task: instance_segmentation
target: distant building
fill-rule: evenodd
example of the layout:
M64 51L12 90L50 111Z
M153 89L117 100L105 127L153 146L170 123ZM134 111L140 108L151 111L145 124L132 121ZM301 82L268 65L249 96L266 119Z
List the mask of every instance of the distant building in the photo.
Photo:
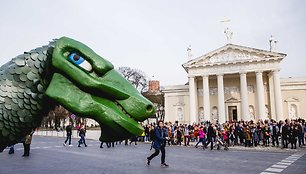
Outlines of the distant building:
M160 82L157 80L150 80L149 83L149 92L152 92L150 93L155 92L159 92L160 90Z
M181 123L190 123L206 121L214 121L218 120L221 123L231 120L244 120L273 119L278 120L302 118L306 119L306 78L280 78L280 63L287 55L273 50L269 51L231 44L228 44L224 46L197 58L188 61L182 65L186 71L189 79L189 84L174 86L166 86L163 92L165 95L165 121L178 121Z

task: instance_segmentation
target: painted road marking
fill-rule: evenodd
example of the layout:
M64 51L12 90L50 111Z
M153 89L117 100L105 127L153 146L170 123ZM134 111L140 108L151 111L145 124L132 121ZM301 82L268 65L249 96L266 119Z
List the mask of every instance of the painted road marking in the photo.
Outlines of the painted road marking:
M284 169L288 167L287 165L279 165L276 164L271 166L273 168L280 168Z
M304 155L305 154L294 154L290 156L273 165L266 169L265 170L264 172L261 172L261 174L273 174L282 172L282 171L288 167L293 163Z
M283 169L275 168L269 167L271 168L267 168L265 171L275 172L279 172L283 171Z
M291 165L293 163L290 163L278 162L277 165Z

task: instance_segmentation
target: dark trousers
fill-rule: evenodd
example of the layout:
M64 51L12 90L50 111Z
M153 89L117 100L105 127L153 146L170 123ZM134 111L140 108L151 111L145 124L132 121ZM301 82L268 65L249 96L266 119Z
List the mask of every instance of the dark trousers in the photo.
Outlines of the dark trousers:
M296 149L297 139L295 138L291 138L290 141L291 145L291 149L294 149L292 148Z
M275 145L275 141L276 143L276 145L279 146L279 144L278 135L273 135L272 138L272 143L274 147Z
M283 148L288 148L288 138L284 136L282 136L282 142Z
M85 144L83 145L87 146L85 140L85 136L81 136L80 140L79 141L79 145L77 146L80 146L81 144Z
M201 141L202 144L204 149L206 145L205 138L199 138L199 140L195 146L196 148Z
M152 160L153 158L159 155L159 151L161 151L162 155L161 156L161 164L165 163L165 146L161 146L161 148L159 149L155 149L155 151L152 155L147 158L148 160Z
M299 136L298 134L298 139L299 147L303 144L304 146L304 134L300 134Z
M30 144L25 144L25 142L23 142L24 150L24 154L22 155L27 156L29 156L30 150Z
M213 138L212 137L208 137L207 140L207 142L206 147L210 142L211 144L211 151L213 148Z
M245 140L245 147L250 147L251 145L251 140Z
M11 145L8 153L11 154L15 153L14 152L14 145Z
M69 139L69 145L71 145L71 134L67 134L67 139L66 137L65 144L66 144Z
M181 137L178 137L177 140L177 145L180 145L181 147L181 140L182 142Z

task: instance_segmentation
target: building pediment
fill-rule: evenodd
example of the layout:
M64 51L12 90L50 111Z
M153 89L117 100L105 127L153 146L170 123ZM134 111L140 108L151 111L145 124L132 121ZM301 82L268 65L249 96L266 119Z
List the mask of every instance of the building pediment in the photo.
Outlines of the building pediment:
M226 98L225 103L236 103L240 102L237 98L233 97L231 97L227 99Z
M298 102L300 101L296 98L292 97L289 98L284 101L287 102Z
M190 68L197 67L202 67L209 66L233 64L242 63L258 62L263 61L277 60L281 60L287 55L285 54L276 52L272 52L265 50L263 50L252 48L236 45L231 44L227 44L227 45L211 52L200 57L189 61L184 64L183 65L186 71Z

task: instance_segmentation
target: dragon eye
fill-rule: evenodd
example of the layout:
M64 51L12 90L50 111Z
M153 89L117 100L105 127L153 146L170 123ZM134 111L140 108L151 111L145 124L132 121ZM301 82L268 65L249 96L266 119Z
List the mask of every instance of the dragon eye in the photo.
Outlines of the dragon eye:
M73 53L69 55L68 60L69 60L76 65L89 72L92 71L92 65L82 57L76 54L77 53Z

